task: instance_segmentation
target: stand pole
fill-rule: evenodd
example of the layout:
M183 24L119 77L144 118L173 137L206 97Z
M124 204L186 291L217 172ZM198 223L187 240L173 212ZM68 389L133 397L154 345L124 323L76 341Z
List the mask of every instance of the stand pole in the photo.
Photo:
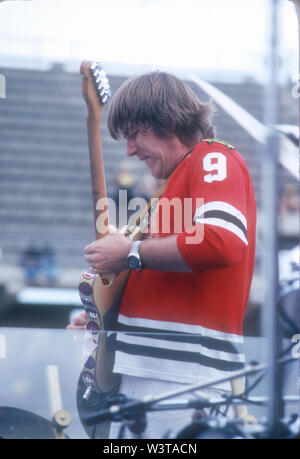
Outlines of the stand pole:
M275 131L269 130L266 146L263 152L262 159L261 179L262 189L262 210L263 244L264 250L263 254L264 286L265 292L262 310L262 331L266 341L266 360L270 366L270 370L267 376L267 392L269 396L268 412L267 417L271 438L278 436L278 421L283 417L282 388L282 370L277 365L276 360L280 354L281 346L280 330L277 307L278 301L278 242L277 237L278 223L277 219L278 209L278 168L279 146L278 136ZM268 75L265 96L265 125L270 126L277 124L278 104L278 69L279 63L278 58L279 20L280 11L279 0L269 0L270 11L269 16L268 70Z

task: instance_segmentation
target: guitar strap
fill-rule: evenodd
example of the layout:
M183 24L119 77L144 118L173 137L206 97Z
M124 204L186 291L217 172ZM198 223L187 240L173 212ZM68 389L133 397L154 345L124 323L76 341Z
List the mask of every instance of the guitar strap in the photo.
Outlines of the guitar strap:
M164 181L164 182L158 189L153 198L149 201L147 206L141 211L136 220L135 225L137 227L143 227L140 229L144 230L145 229L143 224L148 223L149 218L149 214L153 216L153 215L157 208L158 203L160 198L164 192L167 186L169 179L168 179ZM194 147L188 151L182 159L181 162L187 157L190 156L191 153Z
M146 207L141 211L136 219L135 223L135 227L140 229L141 233L146 233L149 226L149 223L151 218L154 214L157 209L158 204L160 198L164 192L166 188L168 180L166 180L158 189L153 198L151 198Z

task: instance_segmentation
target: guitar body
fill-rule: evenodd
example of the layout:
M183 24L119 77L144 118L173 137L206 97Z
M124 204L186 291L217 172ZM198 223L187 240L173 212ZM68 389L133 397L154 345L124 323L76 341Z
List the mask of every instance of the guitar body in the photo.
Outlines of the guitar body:
M108 438L110 421L91 426L86 424L84 420L91 412L96 413L102 409L106 409L115 403L119 388L121 376L113 372L115 348L114 350L116 323L124 290L131 270L127 270L118 274L111 285L105 286L99 275L91 274L87 272L82 272L79 287L79 293L86 312L86 335L84 345L83 368L80 375L77 392L77 407L83 426L90 438ZM132 233L132 239L141 239L141 232Z
M86 312L86 328L88 336L86 342L86 351L92 353L86 358L82 372L82 380L87 388L91 387L98 393L111 391L119 382L118 375L113 375L112 370L114 359L114 352L110 345L108 332L114 330L122 296L129 274L129 272L125 271L118 275L114 282L111 286L106 287L99 276L84 272L81 276L79 287L80 296Z
M114 391L120 380L120 375L113 374L114 356L114 351L113 340L118 315L123 294L130 273L129 269L120 273L116 276L111 284L105 285L100 276L86 272L82 272L79 287L79 292L81 300L85 308L86 316L86 330L89 335L87 341L87 352L93 351L85 360L82 372L82 379L87 388L91 388L99 394ZM127 238L134 240L142 239L142 234L138 227L132 230L127 232Z

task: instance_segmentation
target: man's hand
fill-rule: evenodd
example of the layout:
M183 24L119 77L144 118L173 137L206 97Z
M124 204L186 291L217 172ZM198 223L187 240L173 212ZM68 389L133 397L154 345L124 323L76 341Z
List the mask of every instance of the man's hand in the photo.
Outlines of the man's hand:
M84 310L83 312L77 313L72 319L72 320L71 324L67 325L66 329L84 329L86 322L86 313Z
M92 243L85 247L84 251L85 253L85 259L93 272L104 274L116 274L124 270L128 269L127 258L132 243L122 234L118 232L117 233L109 234L101 239Z

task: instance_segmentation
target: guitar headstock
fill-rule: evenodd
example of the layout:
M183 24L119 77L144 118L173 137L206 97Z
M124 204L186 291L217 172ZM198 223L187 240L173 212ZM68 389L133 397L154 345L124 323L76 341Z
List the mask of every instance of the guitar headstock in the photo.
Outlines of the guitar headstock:
M105 72L100 62L92 61L84 61L81 63L80 72L83 77L82 89L84 98L86 102L89 109L98 110L102 106L106 104L111 96L111 92L109 82Z

